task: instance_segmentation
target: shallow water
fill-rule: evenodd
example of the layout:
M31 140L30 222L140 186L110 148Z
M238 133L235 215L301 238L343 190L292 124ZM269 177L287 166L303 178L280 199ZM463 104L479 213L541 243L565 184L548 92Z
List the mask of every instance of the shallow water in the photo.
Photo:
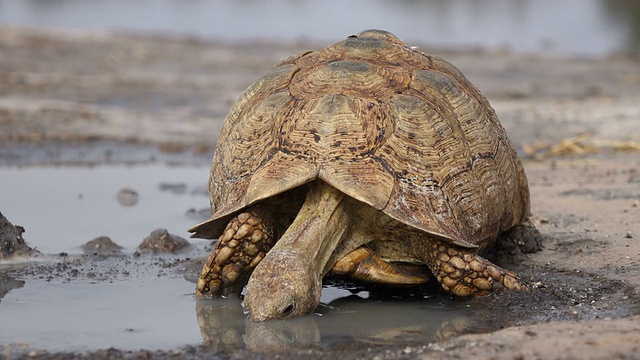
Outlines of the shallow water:
M107 236L130 252L155 228L165 228L171 233L185 238L189 236L187 229L205 217L187 216L193 211L208 207L208 196L206 186L209 169L204 166L200 167L153 165L105 165L89 167L0 167L0 201L1 210L13 223L25 227L27 231L24 235L30 245L45 253L57 253L61 252L76 253L82 252L81 245L99 236ZM138 202L132 206L122 206L116 197L122 189L133 189L138 195Z
M191 239L192 249L176 255L132 255L136 247L154 228L162 227L179 236L187 237L186 229L200 220L189 210L207 207L206 181L208 168L204 166L172 166L153 164L136 166L116 165L85 167L0 167L0 211L14 223L24 226L27 243L45 253L31 262L19 261L0 263L0 344L27 344L32 348L53 351L86 351L114 347L122 350L153 349L174 349L187 345L204 345L218 349L252 348L257 350L327 346L350 343L393 344L427 343L448 335L491 329L462 302L442 302L427 295L420 289L390 295L375 291L371 292L337 283L326 285L316 313L294 321L279 321L257 324L247 320L239 299L195 299L194 283L200 264L189 260L207 254L205 241ZM124 248L122 256L81 255L80 245L100 235L107 235ZM134 189L139 195L136 205L124 206L118 202L117 193L124 187Z
M10 291L0 302L0 344L25 343L34 348L52 351L76 351L102 349L112 347L133 350L141 348L162 349L171 349L187 344L197 344L201 338L194 314L193 285L183 279L169 278L150 278L108 282L95 282L77 281L65 283L40 281L29 279L22 288Z
M616 51L639 51L638 34L640 17L633 1L599 0L542 1L538 0L436 1L408 1L360 0L345 2L339 0L319 1L197 1L143 0L79 1L5 0L0 2L0 24L99 30L120 30L170 34L193 35L230 41L263 39L288 41L306 39L332 42L368 28L379 28L391 31L406 41L446 48L476 47L492 49L505 47L516 52L537 52L594 56L606 55Z
M399 301L366 299L367 294L353 295L344 289L330 288L323 290L323 302L314 314L299 319L258 323L247 320L239 299L196 299L193 294L194 284L174 275L160 277L151 274L133 276L128 279L113 279L109 281L97 281L56 279L49 281L28 278L23 287L12 290L0 300L0 346L8 344L27 344L31 348L50 351L88 351L112 347L124 350L153 349L170 350L189 345L196 346L201 344L218 349L289 350L293 347L306 348L310 346L323 347L355 342L378 344L405 344L428 343L448 336L481 329L480 320L473 317L472 310L464 307L444 306L436 301L425 299Z

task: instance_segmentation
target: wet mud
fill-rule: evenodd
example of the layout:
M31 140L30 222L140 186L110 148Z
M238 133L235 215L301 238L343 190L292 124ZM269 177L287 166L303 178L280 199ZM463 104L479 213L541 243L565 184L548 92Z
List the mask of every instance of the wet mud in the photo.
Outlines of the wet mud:
M207 216L206 176L215 138L226 112L240 92L281 57L308 48L319 48L314 44L225 44L184 39L97 34L50 33L0 28L0 167L2 186L0 212L26 229L24 240L43 254L0 261L0 358L10 358L263 358L377 358L381 359L480 358L634 358L640 350L640 158L639 152L594 148L582 154L528 158L526 146L554 144L580 133L589 133L597 141L640 141L640 60L624 56L601 59L553 59L504 53L458 52L439 53L457 66L486 94L523 158L531 189L533 221L543 235L541 251L527 255L510 246L497 247L488 257L520 275L530 288L527 292L500 291L484 298L454 299L433 285L399 291L328 280L317 313L295 321L258 324L247 321L239 299L195 299L195 278L212 244L189 239L190 246L175 254L141 253L136 248L155 228L166 228L170 234L186 238L186 228ZM39 213L52 214L47 201L72 215L49 221ZM119 247L102 253L106 240L81 246L100 236L107 236ZM57 326L67 340L45 341ZM43 186L38 179L57 190L47 193L34 190ZM70 176L78 181L60 187L55 183Z
M24 228L20 226L16 226L0 213L0 260L16 257L32 256L38 253L27 245L22 235L24 232Z

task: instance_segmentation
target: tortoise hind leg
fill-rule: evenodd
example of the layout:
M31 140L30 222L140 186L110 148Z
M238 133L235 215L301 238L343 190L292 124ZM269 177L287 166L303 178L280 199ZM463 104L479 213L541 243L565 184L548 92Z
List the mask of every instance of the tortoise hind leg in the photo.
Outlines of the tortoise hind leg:
M542 250L542 235L529 220L524 223L515 226L506 232L500 235L497 242L505 248L513 252L513 249L518 248L523 253L533 253Z
M428 275L416 269L408 267L401 267L386 261L366 246L360 246L346 255L332 266L330 273L334 275L350 276L354 279L367 282L371 282L383 284L406 285L416 285L424 283L428 280Z
M426 262L444 289L458 296L482 296L487 295L493 291L495 282L499 283L506 288L516 290L527 290L526 286L514 273L501 268L471 251L456 246L436 239L430 239L429 246L423 254Z
M253 270L275 243L275 239L273 225L268 213L264 207L257 205L244 212L239 214L230 220L204 265L197 283L196 290L196 296L239 294Z

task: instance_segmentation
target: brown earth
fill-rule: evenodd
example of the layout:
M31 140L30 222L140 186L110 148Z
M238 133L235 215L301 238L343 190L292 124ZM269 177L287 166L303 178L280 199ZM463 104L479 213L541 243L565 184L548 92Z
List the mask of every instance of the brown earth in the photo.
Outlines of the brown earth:
M509 295L484 298L493 313L544 306L535 320L519 321L515 310L511 327L489 334L466 335L423 346L377 349L337 355L350 357L407 358L502 358L506 359L553 358L637 358L640 351L640 159L640 59L617 55L605 59L553 58L496 53L426 50L452 61L488 97L516 146L522 151L531 189L533 220L545 237L544 250L535 254L507 256L503 263L523 276L533 287L531 296ZM78 146L92 147L107 142L155 145L160 153L189 151L209 156L225 115L241 91L276 62L287 55L324 44L243 43L233 44L184 38L160 38L113 34L35 31L0 27L0 165L60 162L59 151ZM176 356L180 354L104 352L85 356L119 357ZM260 354L241 353L227 355L260 358ZM200 350L181 354L185 357L198 356ZM43 357L64 357L70 354L42 354ZM552 297L558 301L536 301L541 297ZM561 143L579 134L589 135ZM282 353L283 358L302 355ZM336 356L320 353L309 357Z

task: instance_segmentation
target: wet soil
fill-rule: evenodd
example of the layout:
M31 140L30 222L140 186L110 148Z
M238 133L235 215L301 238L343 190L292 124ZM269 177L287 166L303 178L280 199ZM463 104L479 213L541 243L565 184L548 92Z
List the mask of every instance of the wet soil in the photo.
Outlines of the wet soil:
M24 228L20 226L16 226L9 221L1 212L0 214L0 260L9 259L16 257L22 257L35 256L38 252L28 246L25 241L22 235L24 232Z
M264 327L244 321L239 302L194 301L187 289L187 302L194 305L202 342L178 341L171 346L111 348L109 341L97 332L93 340L104 341L103 349L37 348L18 340L1 344L0 358L195 358L203 356L222 358L446 358L635 358L640 347L640 153L617 151L614 147L594 148L592 153L532 159L522 153L531 189L533 221L544 236L542 251L526 255L507 247L490 254L497 263L516 272L530 284L531 292L500 292L481 299L454 300L430 287L403 294L367 289L368 296L333 298L315 315L299 324L286 322ZM225 114L242 90L283 56L324 44L222 43L182 38L161 38L93 33L47 32L0 28L0 167L11 170L23 166L83 166L162 163L198 164L205 169ZM529 145L554 144L583 132L600 142L640 141L640 59L619 56L598 59L526 57L503 53L431 51L456 64L488 97L513 141L521 151ZM132 289L153 277L167 282L163 288L189 288L208 245L193 246L186 254L135 257L132 245L122 244L125 249L120 255L70 254L64 249L29 260L22 259L0 262L0 311L13 293L48 284L71 294L72 290L62 285L72 283L82 287L120 283ZM418 299L420 312L430 307L446 307L456 314L425 325L401 322L401 313ZM327 336L328 318L343 319L334 309L357 308L349 322L368 325L370 333L353 330L351 335ZM399 322L384 329L374 322L379 309L364 310L381 301ZM38 223L38 218L22 221L30 247L48 247L46 236L29 236L29 222ZM200 196L178 212L207 207L206 196ZM2 200L0 211L11 220L13 209ZM157 226L148 225L138 243ZM239 322L233 327L215 327L219 323ZM0 329L12 331L3 317ZM24 197L25 202L36 204L40 199ZM76 247L100 234L76 243ZM167 191L182 191L171 185Z

